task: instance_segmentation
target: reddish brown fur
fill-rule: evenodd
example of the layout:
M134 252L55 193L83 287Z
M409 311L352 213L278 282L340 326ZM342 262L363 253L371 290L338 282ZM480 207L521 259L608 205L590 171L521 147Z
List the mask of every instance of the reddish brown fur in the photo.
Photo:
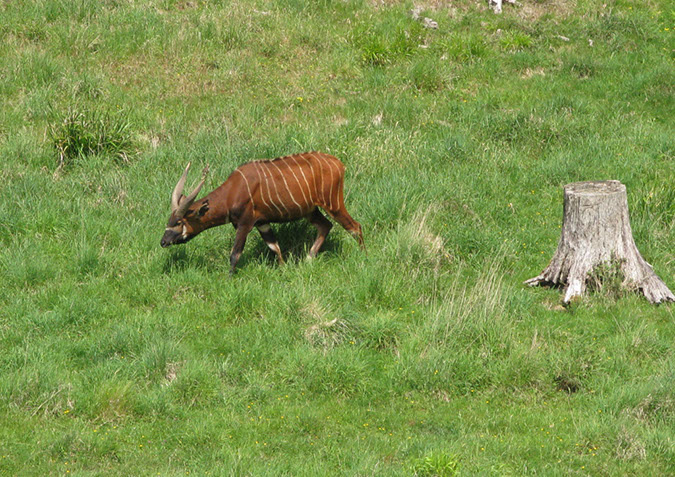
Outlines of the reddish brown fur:
M165 239L172 229L174 235L180 230L183 239L172 243L182 243L209 228L231 222L237 231L231 258L231 271L233 271L245 244L246 237L253 227L258 227L262 237L283 263L282 257L273 233L266 225L273 222L284 222L306 218L320 231L310 251L310 256L316 255L332 225L319 211L318 206L324 210L354 236L361 246L365 249L360 224L352 219L344 205L344 176L345 168L341 161L331 155L319 152L310 152L275 159L249 162L238 167L223 184L203 198L194 202L182 218L171 216Z

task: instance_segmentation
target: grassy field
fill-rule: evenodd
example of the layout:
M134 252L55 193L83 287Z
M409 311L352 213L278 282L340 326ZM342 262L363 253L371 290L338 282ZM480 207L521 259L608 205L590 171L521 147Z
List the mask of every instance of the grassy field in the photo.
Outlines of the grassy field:
M638 248L670 288L675 290L675 68L673 64L675 11L666 0L526 0L496 16L478 0L416 2L440 27L428 30L410 16L413 2L381 1L38 0L30 2L0 1L0 378L0 475L666 475L675 473L675 307L650 305L644 299L609 286L564 310L559 290L525 288L521 282L540 273L556 249L562 215L562 185L573 181L616 179L626 184L633 231ZM363 226L368 254L343 230L335 226L317 260L304 260L316 230L304 221L275 227L288 264L280 268L257 233L251 234L235 277L227 277L234 231L228 226L207 231L184 247L159 248L168 215L170 193L187 161L193 161L192 185L205 164L212 168L205 190L217 187L240 163L310 150L331 152L346 164L345 198L348 210Z

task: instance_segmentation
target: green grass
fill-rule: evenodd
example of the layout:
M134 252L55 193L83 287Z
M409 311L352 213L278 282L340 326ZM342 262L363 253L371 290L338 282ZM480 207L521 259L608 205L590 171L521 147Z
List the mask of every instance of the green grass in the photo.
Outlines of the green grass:
M64 167L76 159L88 159L88 156L95 155L109 156L119 161L128 161L134 150L134 141L130 132L132 125L122 117L96 111L69 111L62 121L53 121L48 132L50 140L59 157L60 167Z
M675 472L674 316L672 304L656 307L609 284L565 310L558 290L524 288L521 283L545 268L559 241L564 183L615 178L626 184L633 232L638 248L671 289L675 289L675 210L673 12L668 2L526 1L496 17L482 1L422 2L422 15L438 21L439 30L427 30L410 17L411 2L252 0L247 2L43 0L0 4L0 279L0 475L157 475L668 475ZM304 260L316 232L305 222L275 227L288 264L279 267L258 235L251 234L236 275L228 279L232 227L213 229L181 248L160 249L172 189L187 161L212 167L205 189L217 187L241 162L309 150L330 151L347 165L345 197L349 212L363 225L368 254L343 230L335 226L316 261Z

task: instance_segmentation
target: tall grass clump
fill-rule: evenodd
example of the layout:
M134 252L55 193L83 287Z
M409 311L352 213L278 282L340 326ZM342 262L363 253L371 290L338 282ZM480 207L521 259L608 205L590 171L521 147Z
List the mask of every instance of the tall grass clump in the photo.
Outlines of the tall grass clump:
M105 155L118 162L128 162L136 149L136 144L132 132L132 127L128 115L122 112L118 113L112 113L105 111L85 109L81 111L70 110L63 119L50 125L48 131L48 137L59 158L59 168L65 167L75 160L94 155Z
M432 452L421 458L413 461L411 468L412 474L418 476L449 477L460 475L460 466L455 456L449 455L443 452Z
M369 66L385 66L411 56L419 49L419 45L424 43L425 34L420 24L404 17L395 15L378 24L372 24L362 28L360 32L354 35L354 43L361 49L361 59L363 64Z
M523 50L532 46L533 42L532 37L526 33L517 31L509 31L504 34L500 40L500 43L503 49L507 51L519 51Z
M468 34L454 33L454 34L440 42L439 48L441 52L449 58L457 62L466 63L478 60L488 55L489 51L489 46L486 39L479 35L474 33Z

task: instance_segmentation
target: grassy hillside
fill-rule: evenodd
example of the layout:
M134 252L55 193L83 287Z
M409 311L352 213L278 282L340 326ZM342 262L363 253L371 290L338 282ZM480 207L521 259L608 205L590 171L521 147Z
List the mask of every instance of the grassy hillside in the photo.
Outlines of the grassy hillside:
M608 286L568 309L559 307L560 291L521 286L546 266L559 241L563 184L581 180L620 179L627 187L633 231L638 248L671 289L675 289L674 10L666 0L526 0L496 16L481 1L421 1L422 13L440 26L430 30L411 17L412 2L364 1L37 0L32 2L0 2L0 350L0 474L15 475L412 475L666 475L675 473L675 307L650 305L642 298ZM343 230L335 226L316 261L304 260L316 230L304 221L275 227L288 264L279 267L256 232L250 236L236 275L228 278L228 259L234 236L231 226L209 230L182 248L160 249L172 189L186 163L212 167L205 189L215 188L242 162L309 150L330 151L346 164L345 198L348 210L363 226L368 254Z

